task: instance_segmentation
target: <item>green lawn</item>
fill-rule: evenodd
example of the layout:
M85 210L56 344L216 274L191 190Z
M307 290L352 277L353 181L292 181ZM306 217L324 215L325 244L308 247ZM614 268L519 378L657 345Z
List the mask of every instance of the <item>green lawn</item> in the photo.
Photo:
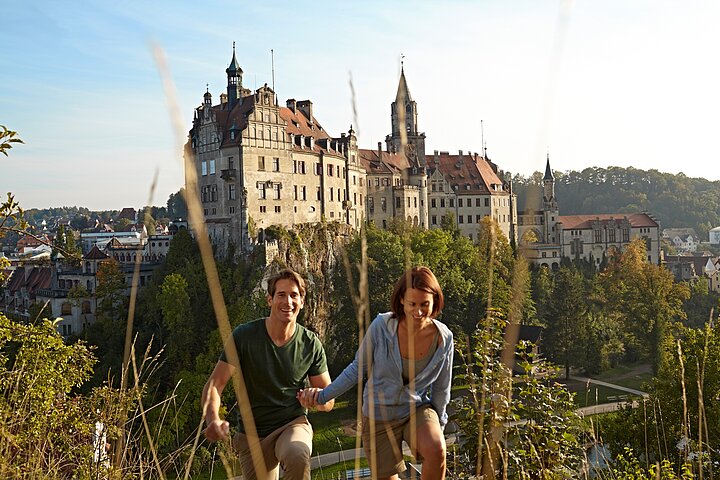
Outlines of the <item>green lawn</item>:
M633 365L622 365L603 372L593 378L625 387L643 391L643 384L650 382L653 377L652 370L649 364L635 364Z
M314 430L313 443L313 455L328 453L343 450L355 448L355 435L345 435L342 428L342 421L354 421L356 417L356 406L350 405L348 401L336 401L335 406L331 412L312 412L308 416Z

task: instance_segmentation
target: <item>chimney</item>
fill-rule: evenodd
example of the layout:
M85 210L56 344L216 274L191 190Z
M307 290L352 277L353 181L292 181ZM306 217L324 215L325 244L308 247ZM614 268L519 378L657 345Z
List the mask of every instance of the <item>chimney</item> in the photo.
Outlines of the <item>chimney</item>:
M382 150L382 142L378 142L378 150L377 148L378 157L381 158Z
M294 113L296 113L296 100L294 99L288 99L286 102L286 104L287 108L291 110Z
M313 120L313 113L312 102L309 100L305 100L296 102L297 109L301 111L308 120L308 124L312 126Z
M463 150L459 150L459 156L462 157L463 155Z

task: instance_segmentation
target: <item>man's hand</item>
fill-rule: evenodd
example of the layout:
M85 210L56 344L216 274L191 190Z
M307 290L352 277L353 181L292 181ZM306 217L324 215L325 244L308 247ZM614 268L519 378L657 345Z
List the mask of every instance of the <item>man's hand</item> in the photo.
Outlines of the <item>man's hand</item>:
M214 442L227 439L229 434L229 423L230 422L218 419L210 422L209 421L206 428L204 431L205 436L210 442Z
M318 396L322 389L320 388L308 388L297 391L296 397L300 403L303 408L314 408L318 406L317 401Z

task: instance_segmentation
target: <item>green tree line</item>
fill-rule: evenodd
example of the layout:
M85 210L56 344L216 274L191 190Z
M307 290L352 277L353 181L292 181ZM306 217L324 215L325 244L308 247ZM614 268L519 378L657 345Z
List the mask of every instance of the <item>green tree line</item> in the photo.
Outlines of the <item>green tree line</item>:
M591 167L578 171L555 171L555 190L562 215L605 213L627 213L647 211L657 218L663 228L691 227L707 242L709 230L720 225L720 181L712 181L702 178L691 178L681 173L677 174L664 173L653 169L647 171L630 167ZM536 172L528 177L517 175L513 176L513 187L518 196L518 209L538 208L541 198L542 172Z

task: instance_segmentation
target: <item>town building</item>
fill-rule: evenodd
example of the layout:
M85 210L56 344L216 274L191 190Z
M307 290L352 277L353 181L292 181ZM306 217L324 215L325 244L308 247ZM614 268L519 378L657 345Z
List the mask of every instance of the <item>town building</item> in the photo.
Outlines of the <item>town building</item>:
M417 103L411 98L403 67L395 100L391 105L391 132L376 149L359 149L353 127L338 137L330 135L315 116L312 101L289 99L281 106L274 90L266 84L253 92L243 87L242 72L233 46L232 60L227 70L227 90L215 105L208 90L204 95L202 104L195 111L186 154L191 155L208 232L220 255L227 253L231 244L242 250L249 250L255 242L263 240L264 229L272 225L290 226L325 221L344 223L357 230L364 221L372 221L385 229L393 219L401 219L421 228L439 228L444 215L450 214L462 233L472 238L476 238L479 221L486 216L494 218L508 238L515 239L516 202L508 183L502 180L502 174L485 154L436 152L431 156L425 152L425 133L419 130Z
M635 238L643 238L646 245L648 263L659 264L661 260L660 239L660 227L658 221L646 212L627 214L621 213L560 216L559 202L555 194L555 180L550 167L550 161L548 156L543 180L541 209L526 209L518 213L518 227L519 247L531 264L542 265L555 269L559 267L562 258L588 261L598 269L613 251L621 251Z
M720 246L720 227L715 227L709 231L709 241L710 245L715 246Z
M667 228L662 230L662 239L673 245L678 252L695 252L697 249L700 242L699 237L693 228Z

